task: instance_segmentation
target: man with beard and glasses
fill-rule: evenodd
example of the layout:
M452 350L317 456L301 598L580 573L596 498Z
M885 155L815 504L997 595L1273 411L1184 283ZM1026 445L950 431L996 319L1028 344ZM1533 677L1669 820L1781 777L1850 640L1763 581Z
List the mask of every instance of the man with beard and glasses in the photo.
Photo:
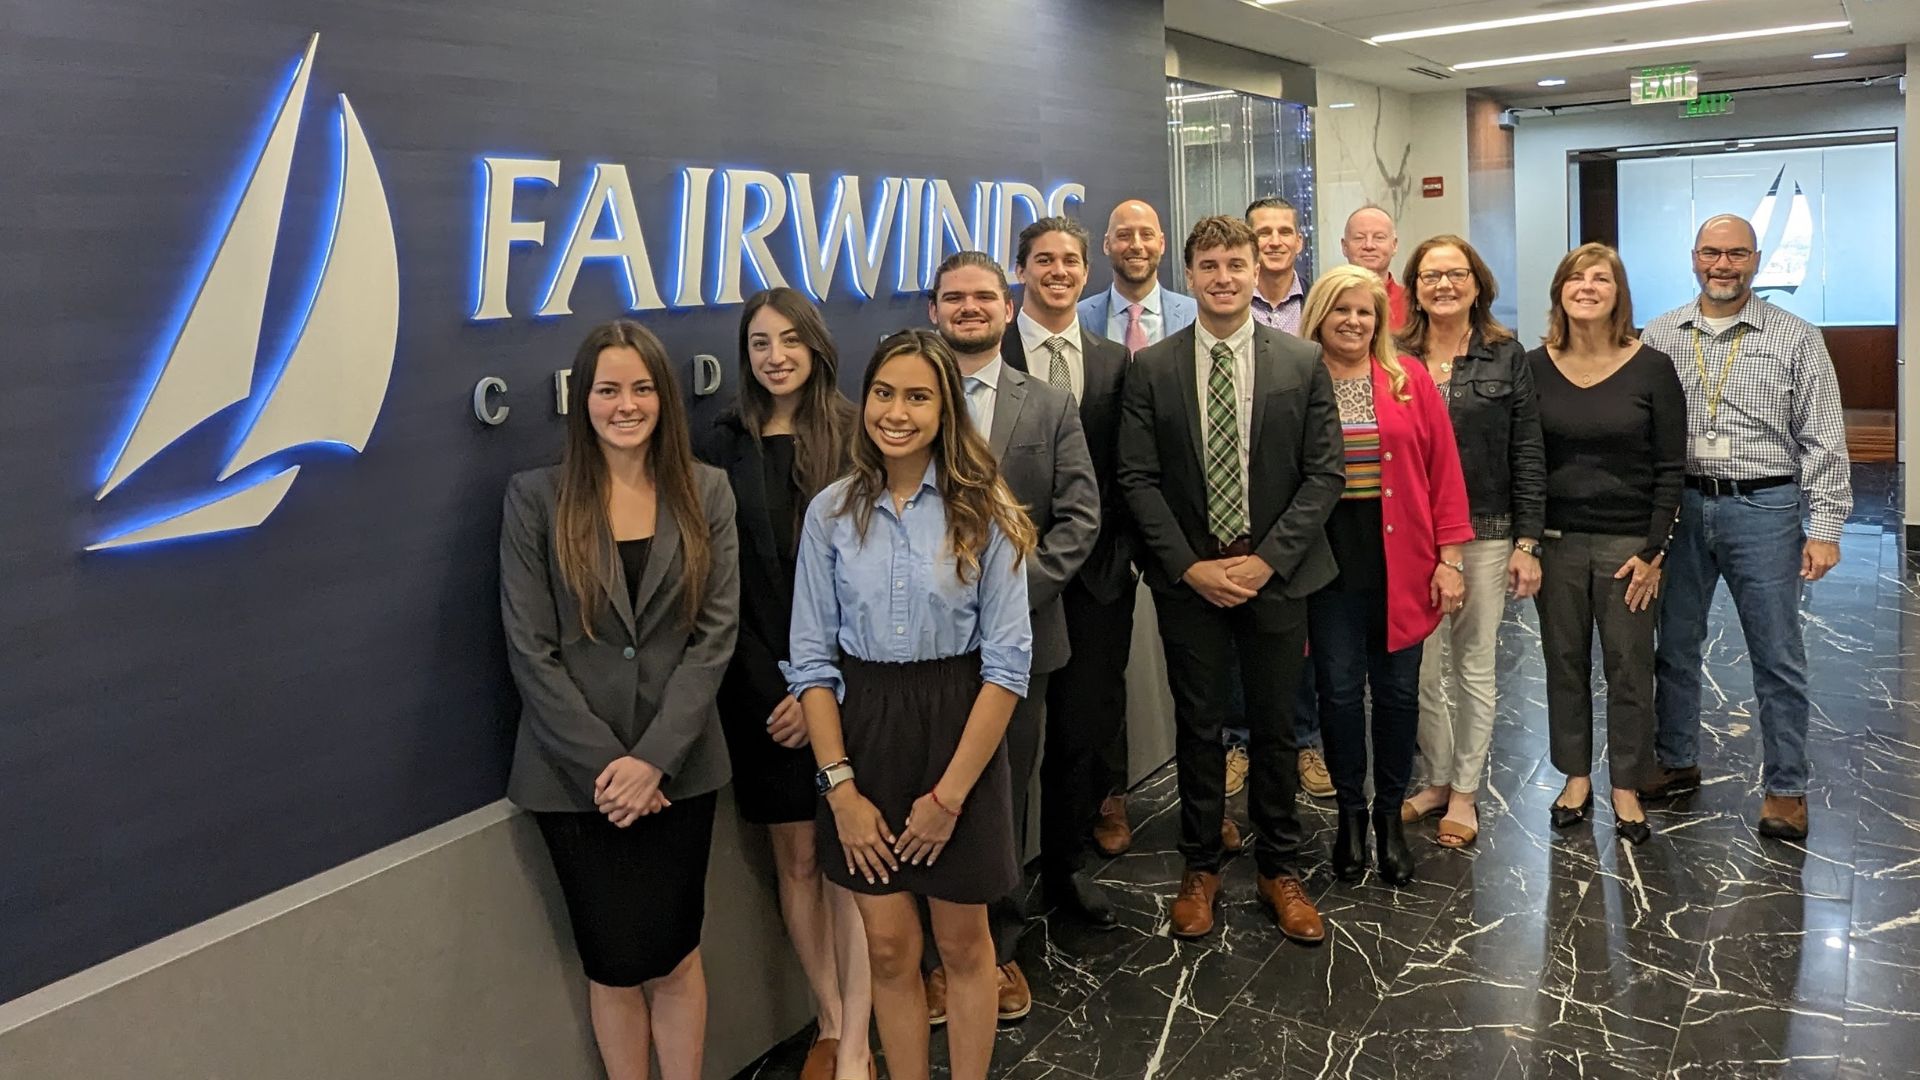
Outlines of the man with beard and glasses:
M1397 231L1392 217L1382 208L1369 204L1353 212L1347 220L1341 241L1342 254L1349 262L1372 272L1381 279L1387 291L1391 318L1390 329L1397 332L1405 325L1408 312L1408 296L1406 288L1391 273L1391 261L1398 248Z
M1086 835L1108 790L1107 768L1100 755L1124 736L1126 685L1123 677L1129 658L1138 578L1130 564L1134 546L1124 498L1117 485L1116 461L1120 399L1129 358L1124 347L1085 328L1075 310L1087 277L1090 238L1085 228L1071 218L1047 216L1019 233L1015 269L1023 289L1019 314L1004 336L1001 354L1008 366L1031 373L1075 396L1100 489L1101 527L1090 556L1063 592L1070 659L1048 679L1044 745L1041 761L1041 877L1046 904L1103 930L1117 925L1110 902L1083 868Z
M1738 216L1720 214L1702 225L1693 248L1693 268L1702 290L1695 300L1652 321L1641 339L1671 356L1688 401L1687 477L1679 519L1665 556L1666 583L1659 613L1655 700L1657 769L1640 791L1643 797L1663 797L1698 788L1703 643L1713 596L1722 576L1729 586L1750 656L1762 738L1762 795L1758 831L1764 836L1798 841L1808 835L1806 739L1810 712L1801 610L1805 584L1822 578L1838 561L1841 532L1852 505L1844 421L1835 372L1819 329L1753 294L1753 280L1763 261L1753 225Z
M1003 270L988 254L964 250L948 257L938 268L929 298L929 317L956 357L971 421L987 443L1014 498L1026 508L1039 542L1024 564L1034 642L1027 696L1014 709L1004 737L1012 781L1014 835L1018 846L1025 842L1028 799L1040 750L1050 677L1067 663L1070 647L1063 594L1093 550L1100 527L1100 488L1072 393L1005 362L1001 353L1011 308L1011 292ZM1031 1009L1031 990L1013 955L1026 918L1018 885L1013 894L987 905L999 972L998 1016L1002 1021L1025 1017ZM936 1024L945 1018L945 980L937 966L928 980L929 1019ZM1087 917L1113 925L1112 909L1089 883L1080 905Z

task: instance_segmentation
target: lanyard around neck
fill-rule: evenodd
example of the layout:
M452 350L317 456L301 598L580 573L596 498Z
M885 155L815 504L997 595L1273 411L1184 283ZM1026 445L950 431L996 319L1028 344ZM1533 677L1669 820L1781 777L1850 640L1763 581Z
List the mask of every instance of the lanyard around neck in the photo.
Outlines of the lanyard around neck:
M1712 437L1715 430L1717 413L1731 370L1735 363L1748 328L1743 324L1736 333L1728 356L1716 382L1710 384L1702 343L1703 335L1697 324L1695 328L1694 342L1697 368L1707 397L1707 416L1708 438Z

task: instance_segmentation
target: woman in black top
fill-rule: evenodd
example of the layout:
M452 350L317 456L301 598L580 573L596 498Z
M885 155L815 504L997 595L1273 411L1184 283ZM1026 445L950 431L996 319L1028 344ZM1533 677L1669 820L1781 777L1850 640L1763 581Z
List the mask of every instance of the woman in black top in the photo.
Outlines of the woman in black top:
M1607 689L1609 770L1617 834L1637 845L1651 836L1636 790L1653 762L1654 625L1663 555L1680 505L1685 469L1686 401L1671 358L1634 338L1629 286L1618 253L1603 244L1586 244L1565 256L1552 279L1549 330L1544 346L1529 354L1539 395L1548 471L1542 584L1536 599L1547 675L1552 762L1569 779L1551 810L1554 827L1565 828L1584 820L1592 803L1592 629L1598 623Z
M788 658L789 627L800 521L815 494L845 471L854 408L837 387L837 352L818 311L800 292L784 287L761 291L746 301L740 322L738 407L719 417L700 445L701 457L726 471L736 496L740 542L741 624L738 644L719 693L720 715L734 764L736 801L745 820L768 826L774 852L783 917L815 997L819 1031L802 1076L807 1080L856 1080L871 1073L868 1032L871 994L863 929L850 893L825 881L816 858L815 819L819 803L805 719L778 665Z
M1444 847L1472 844L1479 831L1476 802L1494 727L1497 635L1509 593L1520 600L1533 596L1540 585L1539 537L1543 528L1545 469L1534 382L1524 348L1490 311L1498 289L1487 264L1464 238L1443 234L1422 242L1407 260L1404 277L1413 292L1407 323L1397 337L1401 352L1419 357L1446 401L1466 480L1474 539L1463 547L1467 595L1463 607L1445 617L1426 642L1420 670L1418 743L1426 785L1406 800L1400 812L1405 823L1442 813L1435 839Z

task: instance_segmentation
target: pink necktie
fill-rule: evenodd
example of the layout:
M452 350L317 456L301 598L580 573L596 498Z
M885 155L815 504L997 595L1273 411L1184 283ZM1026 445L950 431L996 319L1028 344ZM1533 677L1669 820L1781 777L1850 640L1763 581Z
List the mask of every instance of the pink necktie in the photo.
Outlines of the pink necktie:
M1135 302L1127 305L1127 323L1125 331L1125 344L1131 353L1135 353L1147 347L1148 341L1141 319L1143 309L1142 304Z

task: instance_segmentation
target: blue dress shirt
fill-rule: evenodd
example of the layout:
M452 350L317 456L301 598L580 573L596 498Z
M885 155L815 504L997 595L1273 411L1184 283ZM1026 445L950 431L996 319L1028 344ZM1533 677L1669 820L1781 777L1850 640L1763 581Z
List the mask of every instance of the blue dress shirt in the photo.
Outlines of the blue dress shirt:
M851 480L842 479L821 490L808 507L797 559L788 661L780 665L796 698L812 687L829 687L844 701L840 656L849 655L872 662L917 662L980 651L983 679L1025 697L1033 653L1026 575L1016 566L1014 547L996 525L991 525L977 580L964 584L957 578L955 557L947 549L945 504L935 485L935 466L930 463L918 491L896 515L890 493L883 490L876 498L865 542L860 539L851 515L835 515Z

